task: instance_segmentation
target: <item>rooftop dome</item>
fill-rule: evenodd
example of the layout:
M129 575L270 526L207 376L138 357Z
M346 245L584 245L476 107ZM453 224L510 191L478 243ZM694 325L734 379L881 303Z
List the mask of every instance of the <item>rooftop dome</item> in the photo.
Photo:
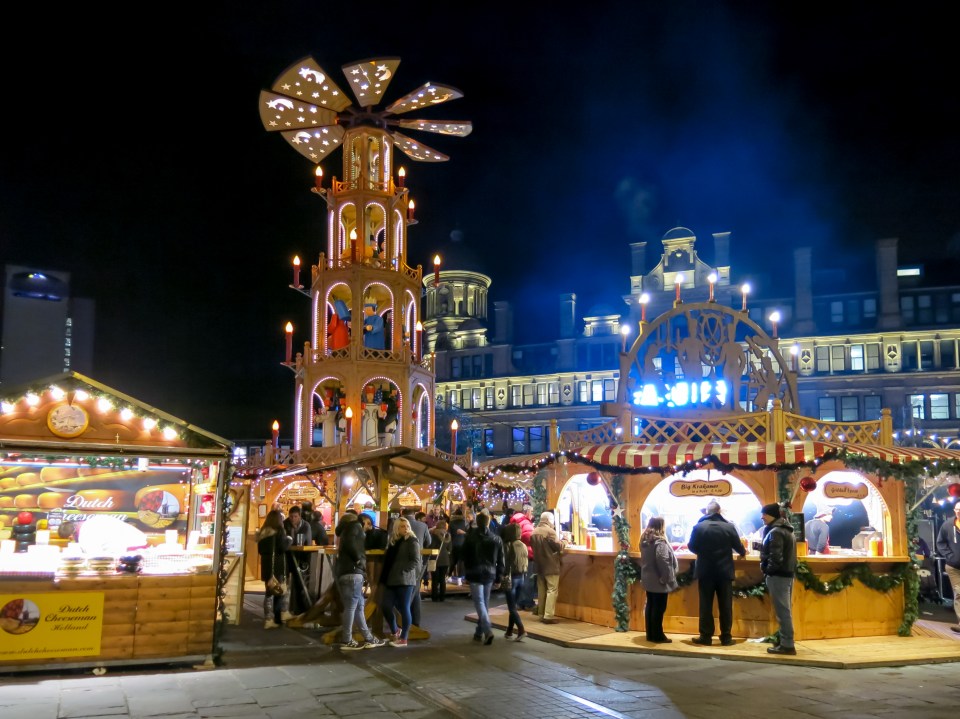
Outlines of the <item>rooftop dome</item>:
M680 239L695 238L695 234L687 228L683 227L675 227L667 232L662 238L662 241Z

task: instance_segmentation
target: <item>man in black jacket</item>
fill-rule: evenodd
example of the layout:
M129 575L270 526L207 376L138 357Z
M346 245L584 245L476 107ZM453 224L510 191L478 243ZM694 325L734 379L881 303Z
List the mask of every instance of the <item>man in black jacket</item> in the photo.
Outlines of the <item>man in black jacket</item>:
M723 647L735 644L732 638L732 604L733 596L732 585L735 575L733 554L737 553L741 559L746 553L735 526L722 517L719 502L711 499L704 511L704 515L692 530L688 545L689 549L697 555L694 574L698 581L699 595L699 636L692 639L693 643L707 646L711 645L715 627L713 615L713 604L715 596L718 608L720 630L719 637Z
M468 530L463 548L463 559L465 576L470 585L470 592L478 617L478 624L473 636L475 641L483 641L485 645L491 645L494 637L488 611L490 596L493 585L499 583L504 573L504 552L501 538L489 530L489 514L479 513L476 518L476 527Z
M366 558L364 544L365 537L358 515L348 510L342 516L334 532L339 540L337 556L334 565L334 574L343 605L341 632L342 643L341 650L348 651L381 647L386 643L374 637L365 621L365 602L363 594L363 586L366 575ZM353 638L353 628L355 624L365 641L359 642Z
M301 504L301 514L304 521L310 526L313 543L319 546L324 546L328 544L328 536L323 521L322 516L314 512L313 503L309 501L306 501Z
M797 562L796 555L796 543L793 526L782 517L781 507L776 502L762 507L761 518L765 525L760 552L760 564L779 625L779 642L766 650L771 654L796 655L792 617L792 590Z
M958 625L950 627L953 632L960 633L960 501L953 506L954 517L945 521L941 526L936 539L936 549L939 556L943 557L945 564L944 568L952 588L954 599L953 605L958 621Z

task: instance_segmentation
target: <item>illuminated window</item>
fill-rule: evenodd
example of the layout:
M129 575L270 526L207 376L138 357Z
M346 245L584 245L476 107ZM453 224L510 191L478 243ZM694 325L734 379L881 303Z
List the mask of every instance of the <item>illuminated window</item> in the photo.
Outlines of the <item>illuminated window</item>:
M869 395L864 397L864 419L867 421L872 421L880 419L882 407L882 398L878 395Z
M560 387L559 382L550 382L548 385L548 403L552 405L556 405L560 403Z
M850 345L850 369L854 371L864 371L864 346L860 344Z
M859 421L859 405L858 398L855 396L840 397L840 417L841 421Z
M820 346L815 348L816 366L816 371L823 373L830 373L830 360L829 347Z
M604 393L603 400L607 402L612 402L616 400L616 381L613 379L608 379L603 381Z
M511 407L517 408L522 406L522 385L511 385L510 389Z
M916 394L914 395L908 395L908 404L911 409L911 417L918 419L925 419L925 396L922 394Z
M585 381L577 381L577 402L584 404L589 403L590 399L589 390L589 384Z
M867 371L876 370L880 368L880 350L881 348L879 344L874 343L866 345L866 367Z
M527 453L526 430L524 427L512 427L512 438L513 454L523 454Z
M536 385L528 383L523 385L522 384L523 396L523 406L527 407L535 405L535 393Z
M454 408L458 407L458 401L459 399L457 390L451 390L448 396L449 406Z
M819 415L819 419L823 421L836 421L836 402L835 398L829 397L822 397L818 399Z
M599 380L595 380L592 382L591 401L595 403L599 403L603 401L603 381Z
M485 387L485 392L484 409L495 409L495 402L494 387Z
M488 456L493 455L495 447L494 442L494 432L492 428L485 428L483 431L483 441L484 453Z
M537 404L541 406L546 406L548 399L548 385L545 383L539 383L536 388L537 392Z
M944 393L934 393L930 395L930 419L934 420L950 418L949 405L949 395Z
M837 372L838 371L842 371L846 369L845 358L845 347L842 345L836 345L831 348L831 371Z
M542 452L544 451L544 428L541 426L531 426L529 429L529 450L531 453Z

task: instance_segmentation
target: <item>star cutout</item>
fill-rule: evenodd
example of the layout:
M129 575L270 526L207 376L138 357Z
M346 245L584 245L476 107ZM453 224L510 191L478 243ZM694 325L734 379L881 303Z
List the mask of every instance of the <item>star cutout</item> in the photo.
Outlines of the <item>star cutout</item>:
M624 519L624 511L623 507L617 507L612 510L613 517Z

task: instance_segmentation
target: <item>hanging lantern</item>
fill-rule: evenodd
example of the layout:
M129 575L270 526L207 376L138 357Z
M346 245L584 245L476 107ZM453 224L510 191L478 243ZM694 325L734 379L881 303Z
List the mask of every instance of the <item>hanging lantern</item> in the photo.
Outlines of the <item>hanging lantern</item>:
M815 479L810 476L806 476L801 479L799 483L801 489L806 492L810 492L816 489L817 483Z
M586 480L589 485L594 486L598 486L601 481L601 477L599 472L594 471L587 474Z
M948 492L950 496L956 498L960 498L960 483L953 483L948 486Z

